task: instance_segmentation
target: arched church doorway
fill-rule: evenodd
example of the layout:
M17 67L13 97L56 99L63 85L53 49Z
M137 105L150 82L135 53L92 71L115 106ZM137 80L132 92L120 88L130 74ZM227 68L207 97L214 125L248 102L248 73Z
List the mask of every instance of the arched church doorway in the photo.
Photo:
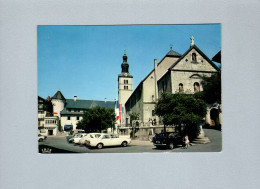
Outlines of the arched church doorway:
M218 109L214 108L213 107L210 111L210 115L211 123L210 125L212 126L216 126L220 124L219 119L219 113Z

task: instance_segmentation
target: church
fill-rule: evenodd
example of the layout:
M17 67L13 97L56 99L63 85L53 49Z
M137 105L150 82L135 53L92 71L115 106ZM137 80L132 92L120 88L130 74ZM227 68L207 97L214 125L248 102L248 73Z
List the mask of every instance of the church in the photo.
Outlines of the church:
M202 76L210 76L214 73L220 72L220 69L195 45L193 36L191 37L190 48L183 54L178 53L171 48L169 52L165 55L159 63L157 63L157 59L154 59L154 69L141 81L133 92L132 91L133 76L128 72L129 65L126 61L127 57L125 53L123 57L122 72L118 77L118 85L119 103L122 104L123 110L125 110L124 117L120 124L119 130L121 135L129 135L133 126L139 128L137 135L141 138L146 138L150 135L163 131L163 125L158 116L156 116L154 112L156 103L163 92L173 93L182 92L192 94L198 91L202 91L201 80ZM208 112L205 118L205 123L211 125L215 125L217 121L221 125L221 104L215 104L207 108ZM130 118L132 114L138 115L138 119L133 121L131 126ZM169 127L169 131L173 130L173 128Z

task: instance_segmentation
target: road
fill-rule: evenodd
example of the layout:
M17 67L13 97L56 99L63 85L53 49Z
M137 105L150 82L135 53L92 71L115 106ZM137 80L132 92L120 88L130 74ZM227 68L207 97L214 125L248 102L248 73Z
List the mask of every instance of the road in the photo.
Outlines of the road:
M39 142L39 152L42 152L42 149L45 149L48 153L51 148L51 153L138 153L147 152L151 153L172 152L220 152L222 148L222 140L221 131L210 129L204 129L205 135L209 138L211 142L207 144L194 144L187 149L184 149L180 147L174 148L173 150L165 149L156 149L150 141L133 140L129 146L125 147L109 147L101 149L90 149L85 146L82 146L67 142L66 137L58 137L52 136L48 137L46 141L42 142Z

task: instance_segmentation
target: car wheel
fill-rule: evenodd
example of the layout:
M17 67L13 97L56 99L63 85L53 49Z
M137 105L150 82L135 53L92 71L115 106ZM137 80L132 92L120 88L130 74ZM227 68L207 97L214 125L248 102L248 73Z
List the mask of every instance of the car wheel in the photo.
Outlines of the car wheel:
M127 146L127 142L125 141L123 142L122 142L121 146L126 147Z
M169 146L170 149L173 149L174 148L174 144L172 143L170 143Z
M104 148L103 147L103 145L104 144L101 143L97 144L97 148L100 149Z
M42 142L44 140L41 138L40 137L39 142Z

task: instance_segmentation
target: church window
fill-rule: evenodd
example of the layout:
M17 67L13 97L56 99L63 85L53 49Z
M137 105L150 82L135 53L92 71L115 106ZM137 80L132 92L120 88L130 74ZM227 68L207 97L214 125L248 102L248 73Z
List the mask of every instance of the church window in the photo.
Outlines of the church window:
M77 120L79 120L79 116L77 116Z
M166 90L166 85L164 81L162 83L162 87L164 93Z
M69 117L68 115L67 120L70 120L70 116Z
M194 92L199 92L200 90L200 86L198 82L195 82L194 85Z
M124 84L128 84L128 80L124 80Z
M183 88L183 84L181 82L179 85L179 92L183 92L185 90Z
M192 62L197 62L197 58L196 53L192 53Z
M128 90L128 86L124 86L124 89L127 90Z

